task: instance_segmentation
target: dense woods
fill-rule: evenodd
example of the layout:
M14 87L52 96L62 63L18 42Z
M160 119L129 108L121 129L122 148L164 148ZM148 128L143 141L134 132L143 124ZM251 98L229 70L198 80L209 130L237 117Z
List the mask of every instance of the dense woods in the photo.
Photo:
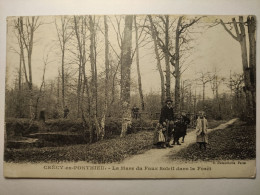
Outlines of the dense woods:
M173 99L176 113L182 111L195 115L201 110L205 111L208 118L219 119L238 117L251 122L255 122L256 102L256 45L255 36L256 22L253 16L224 19L219 18L210 23L205 23L205 17L157 15L137 16L127 15L125 16L68 16L44 17L13 17L8 19L9 51L11 57L16 59L15 70L7 75L9 80L6 89L6 118L27 118L33 121L39 119L40 110L45 112L46 120L64 118L64 109L68 106L69 112L66 120L80 120L84 129L88 133L90 142L103 139L106 134L106 122L112 119L121 122L121 136L124 136L133 123L132 114L132 108L135 104L139 108L140 118L158 120L158 114L167 97ZM197 71L188 79L182 75L190 68L191 63L188 59L196 49L196 39L208 29L213 29L220 26L240 44L241 50L242 72L238 73L231 70L228 77L223 77L218 69ZM145 52L149 53L154 62L158 76L159 89L148 92L144 90L141 58ZM41 59L33 60L35 44L39 47L38 41L43 38L55 43L45 46L45 52L39 54ZM52 36L42 34L43 29L52 28L56 34ZM46 70L52 70L59 73L51 77L48 76ZM32 70L38 68L38 75ZM135 68L137 73L132 73Z

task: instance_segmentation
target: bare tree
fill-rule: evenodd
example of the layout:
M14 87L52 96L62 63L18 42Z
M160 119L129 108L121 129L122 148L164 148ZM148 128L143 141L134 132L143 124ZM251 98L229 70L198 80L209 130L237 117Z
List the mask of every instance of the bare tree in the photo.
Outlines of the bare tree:
M38 93L36 97L35 108L35 119L37 119L38 107L40 99L44 96L43 87L44 89L45 83L45 76L47 65L53 61L49 61L49 54L48 52L46 56L43 56L43 65L44 63L43 69L42 80L40 88Z
M22 63L24 68L24 73L26 82L28 86L29 92L30 90L29 107L30 117L32 118L34 117L32 109L33 105L32 106L33 92L32 94L33 86L32 63L32 57L34 41L34 36L35 32L43 23L39 21L39 17L31 16L33 17L19 17L17 22L16 25L18 32L19 40L18 38L19 43L21 58ZM26 62L25 59L25 55L27 56L27 60ZM25 54L24 49L25 47L26 53L27 54ZM26 63L27 61L27 66L26 68ZM28 68L28 73L27 75L27 70Z
M202 85L203 89L203 98L202 100L203 104L203 108L204 110L205 100L205 90L206 84L212 81L212 76L210 72L199 72L198 74L200 75L197 79L198 82L200 82L199 85Z
M173 74L175 78L175 108L177 111L180 110L180 83L181 75L183 72L182 70L181 72L180 57L181 48L185 42L188 42L186 38L183 35L190 27L198 22L201 18L202 17L196 17L188 22L184 22L184 16L180 16L178 19L177 28L176 26L175 45L175 54L172 56L171 61L172 66L173 64L174 70ZM180 42L180 39L182 39L182 42Z
M255 84L255 78L251 78L255 75L255 27L255 21L254 17L248 17L248 30L250 38L249 37L250 49L249 48L250 55L250 59L251 59L248 63L248 58L246 40L245 22L244 21L243 16L239 16L239 21L237 22L235 18L232 18L232 22L226 23L224 23L221 19L220 22L224 28L230 35L233 38L240 43L243 69L244 77L246 98L247 102L248 116L251 118L255 118L255 94L254 96L255 87L254 82ZM228 29L227 25L233 25L233 26L235 30L235 34L229 29Z
M104 106L103 111L100 124L100 128L101 134L100 139L102 140L105 135L105 123L107 114L108 104L108 99L109 81L109 46L108 33L107 16L104 16L104 20L105 34L105 89Z
M139 38L138 33L138 29L136 20L136 16L134 16L135 33L136 47L136 63L137 67L138 79L138 86L140 98L142 111L143 109L144 111L144 99L142 87L141 75L140 71L139 58L139 45L138 40Z
M59 44L61 51L61 68L62 86L62 106L64 109L65 105L65 67L64 69L65 63L65 57L66 45L71 37L73 32L73 31L70 30L70 18L67 16L60 16L60 20L59 22L61 26L59 28L59 25L56 19L55 20L55 25L57 33Z
M123 119L122 124L121 137L125 135L129 126L130 126L131 122L131 118L130 99L130 81L131 77L130 76L132 60L131 56L132 46L132 30L133 16L129 15L125 16L125 23L123 40L122 45L122 55L121 76L121 92L122 112L122 117Z
M161 61L158 49L158 44L159 46L158 40L157 38L155 29L152 17L150 15L148 16L150 23L150 29L152 36L152 37L154 43L154 47L157 63L157 67L160 75L161 83L161 104L162 108L164 106L165 96L165 84L163 72L162 68Z

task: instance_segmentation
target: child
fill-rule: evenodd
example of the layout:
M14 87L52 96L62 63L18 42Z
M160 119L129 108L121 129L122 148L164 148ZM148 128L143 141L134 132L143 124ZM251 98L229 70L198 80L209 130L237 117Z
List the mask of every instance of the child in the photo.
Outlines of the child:
M205 113L201 112L200 111L199 116L197 120L196 131L197 138L196 140L198 144L199 142L199 148L202 149L202 145L206 151L206 145L208 142L208 136L207 132L208 124L207 120L204 116L204 114Z
M154 138L154 145L156 145L158 149L159 148L166 148L165 143L166 140L165 139L164 133L166 130L165 126L164 128L160 123L158 123L155 129Z

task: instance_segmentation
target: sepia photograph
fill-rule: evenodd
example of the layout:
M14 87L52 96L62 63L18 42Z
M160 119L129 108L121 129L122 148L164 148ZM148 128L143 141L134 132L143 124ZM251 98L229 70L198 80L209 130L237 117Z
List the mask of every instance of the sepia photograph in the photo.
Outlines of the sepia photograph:
M6 22L6 76L5 89L4 176L8 178L182 178L255 178L256 174L256 15L160 15L66 15L44 16L8 16Z

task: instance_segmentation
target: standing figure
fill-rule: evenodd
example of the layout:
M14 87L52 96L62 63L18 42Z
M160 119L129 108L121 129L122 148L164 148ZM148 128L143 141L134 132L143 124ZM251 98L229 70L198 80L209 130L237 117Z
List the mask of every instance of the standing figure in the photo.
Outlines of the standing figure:
M204 117L204 113L200 111L199 116L197 120L196 129L197 140L196 138L197 143L199 143L199 147L201 150L203 145L206 151L206 144L208 144L208 135L207 131L208 125L207 119Z
M161 113L159 123L164 127L166 127L166 130L164 134L165 136L166 142L166 146L168 147L172 147L174 146L170 145L170 142L172 134L174 122L174 113L172 105L172 100L168 98L166 101L166 104L163 108L162 106Z
M69 110L67 106L65 106L64 111L64 118L67 118L69 113Z
M134 119L137 119L139 114L139 109L138 106L137 108L135 104L132 109L132 115Z
M164 128L160 123L158 123L155 129L154 136L154 145L156 145L158 149L159 148L166 148L165 145L165 138L164 133L166 130L165 126Z
M173 145L177 144L178 145L182 145L179 143L179 139L183 134L183 130L182 117L180 113L178 113L176 119L174 123L173 139Z
M182 143L184 143L184 139L187 133L187 128L190 123L190 121L189 117L187 117L185 112L182 112L182 117L181 115L182 119L181 117L182 131Z
M45 108L43 108L40 112L39 116L39 120L44 122L45 124Z

